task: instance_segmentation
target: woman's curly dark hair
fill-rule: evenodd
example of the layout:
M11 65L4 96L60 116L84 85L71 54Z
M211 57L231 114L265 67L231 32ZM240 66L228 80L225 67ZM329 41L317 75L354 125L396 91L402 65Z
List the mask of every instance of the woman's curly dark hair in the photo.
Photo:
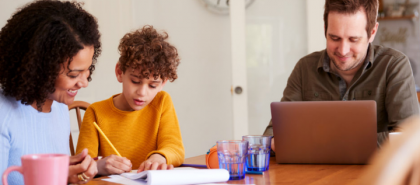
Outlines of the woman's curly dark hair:
M69 66L73 57L86 46L94 46L93 64L89 69L91 74L94 70L96 61L101 52L100 34L98 30L98 25L96 19L90 14L83 9L81 4L74 2L63 2L52 0L41 0L26 5L18 10L7 22L0 32L0 81L1 87L5 96L10 96L20 100L22 104L30 105L36 102L39 111L49 95L55 91L55 83L61 69L65 62L69 61L67 67ZM91 80L90 74L87 80Z
M119 59L120 67L121 71L125 72L128 68L133 70L138 69L140 70L140 77L148 79L151 73L155 79L160 77L164 80L168 80L172 82L177 78L177 68L180 62L178 55L177 49L166 41L168 39L168 35L165 31L161 34L156 31L153 26L147 25L142 28L142 29L126 34L121 40L118 48L121 55Z

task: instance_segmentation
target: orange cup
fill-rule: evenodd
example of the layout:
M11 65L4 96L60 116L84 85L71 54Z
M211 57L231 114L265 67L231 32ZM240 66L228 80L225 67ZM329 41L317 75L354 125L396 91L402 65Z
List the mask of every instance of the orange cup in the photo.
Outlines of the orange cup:
M217 150L217 145L214 146L207 152L206 157L206 164L208 169L219 169L219 164Z

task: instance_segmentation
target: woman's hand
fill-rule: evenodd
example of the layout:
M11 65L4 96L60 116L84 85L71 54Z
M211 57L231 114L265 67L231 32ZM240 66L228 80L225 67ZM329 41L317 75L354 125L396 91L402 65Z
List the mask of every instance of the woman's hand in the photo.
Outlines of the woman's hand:
M171 170L175 167L172 164L168 165L166 163L166 158L159 154L152 154L147 160L142 163L141 164L137 172L137 173L148 170Z
M97 160L98 170L98 174L102 175L119 174L126 172L130 172L132 169L132 165L131 161L124 157L120 157L115 155L111 155L109 156L104 158L98 161Z
M90 180L94 178L98 171L97 170L97 166L95 161L87 154L89 150L85 149L79 154L74 156L70 156L70 162L68 178L68 183L73 184L84 184L88 182Z

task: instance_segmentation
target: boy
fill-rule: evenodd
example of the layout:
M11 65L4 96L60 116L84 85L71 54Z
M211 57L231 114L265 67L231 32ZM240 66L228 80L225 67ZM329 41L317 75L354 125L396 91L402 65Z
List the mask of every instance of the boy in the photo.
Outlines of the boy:
M99 175L119 174L136 169L140 172L146 170L162 170L173 169L173 166L179 166L184 161L184 149L179 126L172 100L168 93L161 91L168 80L172 82L177 78L176 70L179 63L177 49L166 41L168 37L167 33L160 34L151 26L145 26L141 29L127 34L121 39L119 47L120 57L115 69L116 77L123 87L122 93L113 96L109 99L94 103L86 110L81 128L76 152L80 153L84 148L88 148L89 153L92 157L103 156L104 158L97 161ZM117 156L111 147L95 128L92 122L96 122L115 147L122 157Z

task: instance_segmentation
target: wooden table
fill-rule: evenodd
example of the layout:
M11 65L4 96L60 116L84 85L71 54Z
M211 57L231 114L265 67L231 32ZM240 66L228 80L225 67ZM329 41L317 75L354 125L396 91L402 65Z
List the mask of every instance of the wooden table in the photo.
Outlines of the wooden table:
M268 184L309 184L313 185L320 184L356 184L356 181L362 172L366 165L304 165L276 164L274 156L270 160L270 169L262 175L255 175L247 174L243 180L234 180L219 184L253 184L257 185ZM189 164L205 164L205 155L195 157L187 158L184 163ZM99 177L101 178L96 178L86 184L89 185L114 185L117 184L101 180L108 177Z

